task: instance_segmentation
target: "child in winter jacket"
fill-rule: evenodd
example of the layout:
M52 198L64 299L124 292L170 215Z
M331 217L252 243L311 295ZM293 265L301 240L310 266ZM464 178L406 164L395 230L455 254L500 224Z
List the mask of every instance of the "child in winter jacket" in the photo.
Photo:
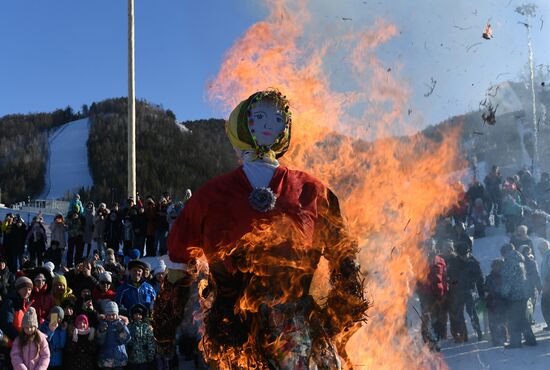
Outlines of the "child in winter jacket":
M22 326L23 330L15 340L11 352L11 361L14 370L47 370L50 360L50 353L47 339L45 335L38 330L38 320L36 312L34 308L30 307L25 314L22 321Z
M114 302L104 302L104 308L105 320L100 322L96 335L96 340L99 345L99 353L97 357L97 365L102 368L121 368L127 365L128 359L126 349L126 345L131 339L129 330L124 321L120 320L118 314L118 305Z
M149 364L154 360L155 354L155 342L151 325L147 321L147 308L140 304L136 304L131 308L130 313L131 323L127 326L130 332L131 338L127 345L128 355L130 365L130 369L137 370L147 370Z
M66 330L67 324L63 324L64 312L62 308L58 306L54 306L50 311L47 319L39 327L40 331L46 335L50 351L50 364L49 369L61 369L63 362L63 349L65 348L67 335Z
M74 328L69 339L68 340L65 355L65 368L69 370L95 370L95 362L96 348L94 340L95 336L95 329L89 326L88 318L84 315L79 315L75 320Z
M54 217L54 222L50 224L51 239L50 254L51 260L54 264L57 269L61 265L62 255L66 248L67 243L66 236L66 231L67 229L63 215L59 214Z

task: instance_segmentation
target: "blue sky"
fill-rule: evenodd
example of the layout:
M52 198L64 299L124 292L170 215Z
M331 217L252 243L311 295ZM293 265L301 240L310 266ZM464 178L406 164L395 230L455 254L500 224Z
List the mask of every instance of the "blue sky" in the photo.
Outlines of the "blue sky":
M380 18L397 25L400 34L380 47L377 54L389 67L403 64L399 78L411 89L411 107L422 121L421 126L476 108L489 84L519 78L527 61L525 28L516 22L522 19L513 9L522 2L511 0L461 0L417 0L372 1L352 0L312 0L309 5L313 15L306 37L321 39L335 32L358 30ZM13 0L0 2L0 116L5 114L50 111L70 105L77 109L83 104L127 94L127 0L103 0L85 1L63 0L47 1ZM265 18L266 10L258 0L215 0L193 1L172 0L152 1L136 0L136 92L139 97L173 110L179 120L219 117L224 115L206 100L205 86L216 74L226 52L251 25ZM549 23L540 32L541 19L550 21L550 1L534 1L539 7L533 33L536 64L550 64ZM483 28L488 19L493 26L495 37L488 42L480 38ZM431 76L438 81L432 96L424 98ZM334 84L338 85L339 73L333 73ZM344 21L342 16L353 20Z

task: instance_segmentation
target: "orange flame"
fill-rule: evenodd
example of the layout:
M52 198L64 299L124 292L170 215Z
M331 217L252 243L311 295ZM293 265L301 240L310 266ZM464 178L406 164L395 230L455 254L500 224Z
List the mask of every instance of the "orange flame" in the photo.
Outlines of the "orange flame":
M433 230L435 218L454 203L457 197L457 190L451 186L449 175L462 167L458 147L458 132L451 132L438 143L417 135L397 139L394 134L413 134L414 130L405 124L409 92L398 79L399 65L390 74L375 54L376 48L397 34L396 27L382 20L359 32L336 36L319 46L308 40L302 26L310 19L306 0L296 2L284 1L267 1L271 13L267 20L253 25L228 53L218 75L209 87L209 97L228 111L255 91L274 86L289 98L293 115L293 136L290 150L283 159L284 165L307 171L318 177L338 195L352 235L359 240L361 268L368 276L367 294L373 302L369 322L351 338L346 348L354 368L387 369L412 369L445 368L443 361L413 340L406 329L407 302L414 292L415 280L426 271L426 259L419 245ZM324 66L332 57L335 49L350 51L346 63L349 67L349 77L357 86L355 90L342 92L333 90ZM315 296L322 296L327 277L326 264L321 264L312 291ZM258 303L244 302L252 307Z

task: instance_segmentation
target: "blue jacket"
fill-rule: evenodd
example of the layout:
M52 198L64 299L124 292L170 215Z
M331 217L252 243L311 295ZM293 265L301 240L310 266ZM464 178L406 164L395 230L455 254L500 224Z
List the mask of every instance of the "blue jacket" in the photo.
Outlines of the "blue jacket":
M98 326L98 330L96 332L96 340L99 345L99 353L97 359L97 363L99 367L105 367L109 368L126 366L128 362L128 357L126 349L126 344L130 341L131 337L128 327L120 320L115 320L110 322L106 321L102 321ZM107 327L106 331L102 331L101 327L106 325Z
M147 282L143 281L138 288L129 281L128 280L117 289L115 300L119 306L124 306L128 310L130 310L134 304L141 304L148 308L151 311L153 307L153 303L155 299L156 295L154 288Z
M528 300L529 296L529 288L526 274L524 257L516 250L512 250L506 255L501 271L502 280L501 293L502 297L510 301Z
M40 325L39 330L46 335L50 351L50 364L49 366L53 367L62 366L62 358L63 350L66 344L66 330L62 328L61 324L59 324L55 331L52 332L49 327L49 321L45 321Z

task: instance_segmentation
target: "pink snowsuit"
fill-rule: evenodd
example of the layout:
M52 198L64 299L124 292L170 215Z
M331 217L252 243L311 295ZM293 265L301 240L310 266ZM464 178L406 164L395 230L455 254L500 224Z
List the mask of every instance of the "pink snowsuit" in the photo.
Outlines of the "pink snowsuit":
M38 357L36 356L37 352L37 344L33 341L28 342L24 347L22 345L18 336L15 340L11 352L11 359L13 370L47 370L50 360L50 352L46 336L37 329L37 332L40 337L40 352Z

